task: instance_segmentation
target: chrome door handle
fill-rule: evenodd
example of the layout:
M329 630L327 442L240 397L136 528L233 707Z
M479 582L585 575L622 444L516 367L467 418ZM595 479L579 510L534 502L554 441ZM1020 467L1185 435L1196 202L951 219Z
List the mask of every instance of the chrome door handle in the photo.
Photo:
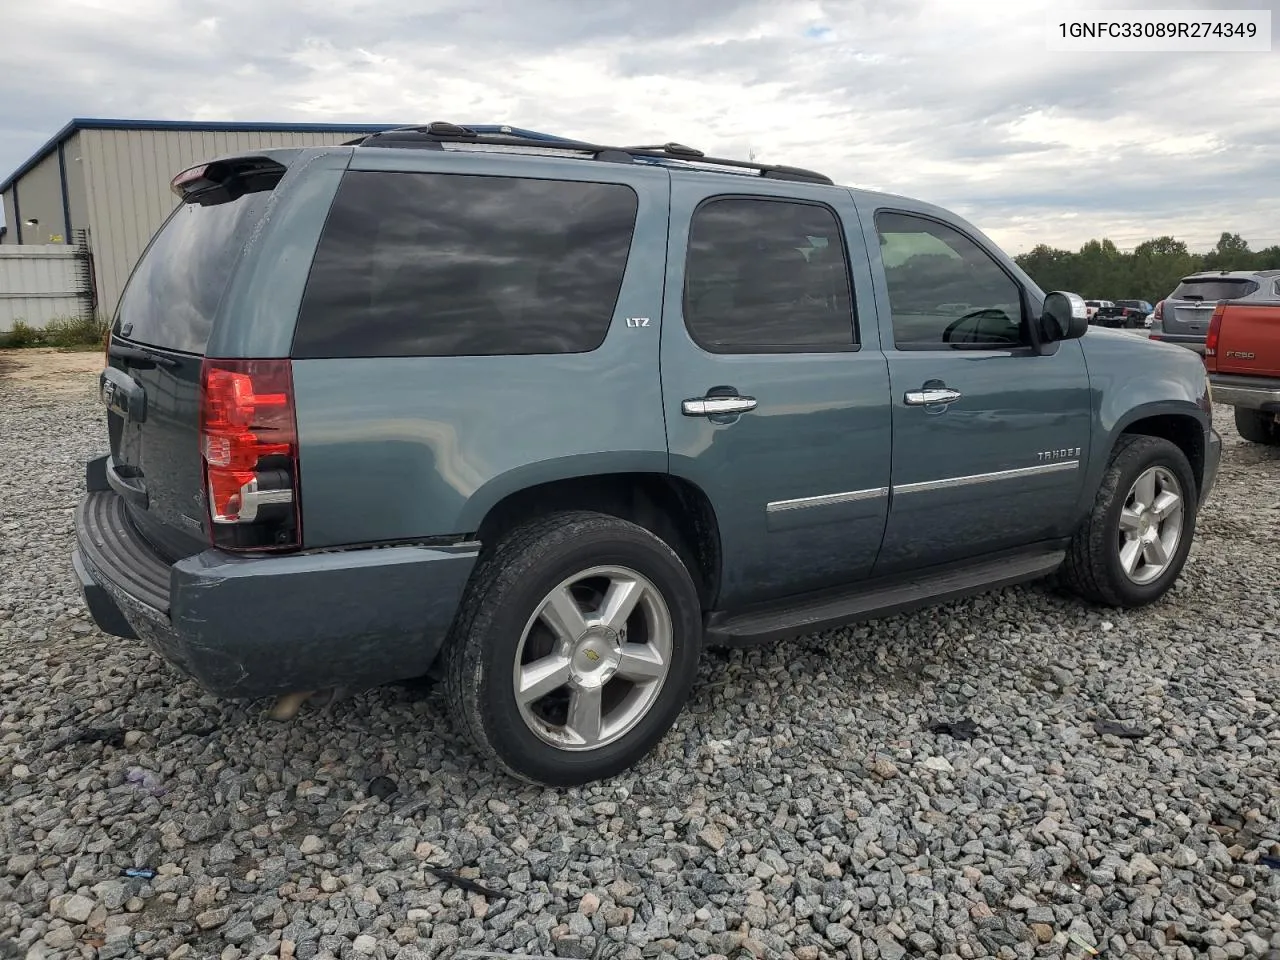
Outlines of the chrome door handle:
M757 402L756 398L739 396L727 397L716 396L687 399L682 402L682 412L685 416L696 417L731 415L748 412L756 408Z
M954 402L962 398L962 394L956 390L948 388L928 388L915 391L910 391L905 394L904 401L906 405L918 406L938 404L946 404Z

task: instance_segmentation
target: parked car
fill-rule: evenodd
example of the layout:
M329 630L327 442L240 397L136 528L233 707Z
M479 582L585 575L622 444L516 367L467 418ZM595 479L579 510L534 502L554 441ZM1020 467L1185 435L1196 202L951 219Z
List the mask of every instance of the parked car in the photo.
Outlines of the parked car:
M439 124L375 135L354 146L260 151L199 165L173 180L181 201L134 269L113 322L101 384L110 452L89 462L73 563L95 622L113 636L142 639L217 696L293 698L321 688L366 686L439 672L454 719L486 758L530 781L567 786L617 774L650 752L682 711L703 645L757 644L1051 575L1089 601L1131 609L1160 599L1179 575L1220 459L1202 363L1188 352L1088 327L1078 296L1043 292L976 228L944 210L915 200L840 187L810 170L710 158L686 147L629 148L541 142Z
M1142 328L1150 325L1150 317L1154 308L1149 302L1138 300L1116 300L1111 306L1101 308L1094 317L1095 321L1101 325L1110 327L1132 329Z
M1111 301L1101 300L1086 300L1086 317L1090 323L1096 322L1096 317L1100 310L1114 306Z
M1230 300L1266 302L1275 298L1273 271L1213 271L1195 274L1184 278L1170 295L1156 305L1149 334L1150 338L1180 345L1202 354L1209 325L1218 300Z
M1280 446L1280 270L1258 273L1258 278L1270 284L1270 301L1220 301L1215 308L1206 337L1205 360L1215 398L1233 407L1236 426L1242 438L1250 442Z

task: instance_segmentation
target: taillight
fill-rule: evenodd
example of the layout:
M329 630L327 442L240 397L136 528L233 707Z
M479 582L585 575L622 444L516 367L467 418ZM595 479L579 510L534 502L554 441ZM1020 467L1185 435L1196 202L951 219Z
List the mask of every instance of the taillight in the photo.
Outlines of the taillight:
M1164 301L1162 300L1157 302L1153 310L1152 316L1153 322L1158 322L1162 321L1163 317Z
M1216 357L1222 321L1226 306L1224 302L1218 302L1212 315L1205 342L1205 359Z
M171 181L171 191L180 198L199 185L208 185L205 178L206 172L209 168L209 164L201 164L183 171L176 175Z
M284 359L256 360L204 360L201 375L200 442L206 485L207 508L213 545L229 549L283 549L299 547L301 540L298 477L298 447L290 360Z

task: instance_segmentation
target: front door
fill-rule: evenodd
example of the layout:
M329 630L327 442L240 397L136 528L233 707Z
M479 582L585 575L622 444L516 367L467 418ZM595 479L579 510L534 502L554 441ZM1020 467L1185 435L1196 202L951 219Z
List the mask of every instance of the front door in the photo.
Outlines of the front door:
M812 590L867 576L874 562L887 516L890 464L889 380L873 317L857 318L854 303L870 303L873 285L851 198L827 187L743 178L729 190L724 176L673 170L668 269L662 328L662 377L671 473L699 487L709 497L717 516L721 554L720 609Z
M891 511L875 573L889 574L1049 540L1069 534L1085 471L1091 420L1089 382L1081 344L1075 340L1053 344L1044 356L1030 347L1026 319L1036 306L1012 271L978 241L957 227L910 210L878 210L866 224L880 254L878 299L892 394L893 451Z

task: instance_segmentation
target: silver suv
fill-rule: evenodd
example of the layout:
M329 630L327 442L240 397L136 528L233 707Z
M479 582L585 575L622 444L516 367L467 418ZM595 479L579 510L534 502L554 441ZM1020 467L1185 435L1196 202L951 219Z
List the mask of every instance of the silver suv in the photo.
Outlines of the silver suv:
M1210 322L1217 302L1221 300L1244 301L1273 301L1280 297L1280 270L1259 271L1211 271L1194 274L1183 278L1175 290L1155 307L1149 334L1150 338L1186 346L1202 355Z

